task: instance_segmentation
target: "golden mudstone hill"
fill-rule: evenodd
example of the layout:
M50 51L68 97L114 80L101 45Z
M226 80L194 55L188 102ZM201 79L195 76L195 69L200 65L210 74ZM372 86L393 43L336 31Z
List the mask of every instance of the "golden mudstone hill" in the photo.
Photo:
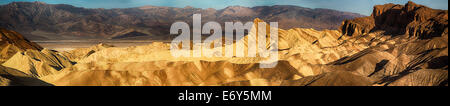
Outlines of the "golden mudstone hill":
M23 37L22 35L14 31L9 30L1 28L0 29L0 63L2 63L7 60L13 55L20 51L24 51L28 49L36 50L40 50L43 49L42 47L33 42L31 42Z
M38 51L43 49L43 48L35 43L31 42L23 37L22 35L14 31L9 30L1 28L0 29L0 52L1 50L0 56L1 58L0 63L3 63L18 53L26 51ZM17 68L22 68L27 67L26 61L20 61L18 62L13 65L17 67L9 67L2 65L0 65L0 86L48 86L53 85L43 81L38 79L38 78L31 74L24 73L23 71L16 69ZM35 64L29 64L27 65L32 65L34 67Z
M74 50L69 51L65 51L61 53L62 55L67 56L70 60L75 62L81 60L79 59L85 58L89 56L94 53L99 51L110 47L114 47L115 46L111 45L100 43L102 44L98 44L98 45L87 48L78 48Z
M0 86L50 86L53 84L50 84L39 79L29 75L17 70L12 68L6 67L0 65Z
M31 42L23 37L22 35L16 32L0 28L0 45L1 55L0 76L0 85L52 85L38 79L39 77L44 76L55 73L59 70L71 66L73 63L66 58L65 56L61 55L55 51L47 49L44 49L40 46L33 42Z
M40 77L56 73L60 70L68 67L72 66L73 62L69 60L66 56L61 55L55 51L47 49L40 50L42 51L27 49L29 50L27 50L23 52L18 52L14 55L7 61L2 64L4 66L16 69L32 76L36 77Z

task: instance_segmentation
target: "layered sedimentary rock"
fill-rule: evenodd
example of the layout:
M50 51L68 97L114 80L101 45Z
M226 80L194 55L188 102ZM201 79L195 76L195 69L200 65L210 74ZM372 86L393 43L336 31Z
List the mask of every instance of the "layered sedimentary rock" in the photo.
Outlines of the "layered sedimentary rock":
M16 55L22 53L20 52L29 51L38 51L43 49L42 47L33 42L31 42L25 38L20 34L14 31L8 30L1 28L0 29L0 52L1 50L0 56L1 58L0 63L4 63L5 61L9 61L12 57L14 58L18 57L14 55ZM50 84L38 79L35 75L29 74L26 73L20 70L14 69L17 68L24 68L30 66L35 67L35 64L23 64L28 62L24 61L20 60L21 61L17 61L17 63L13 63L12 67L1 65L0 66L0 86L48 86L52 84ZM60 61L55 59L54 61Z
M41 50L42 48L42 47L33 42L31 42L23 37L22 35L14 31L8 30L1 28L0 29L0 52L1 50L0 57L0 63L2 63L8 59L13 55L20 51L24 51L28 49L37 50Z
M373 12L371 16L359 18L352 20L348 20L344 21L340 29L344 34L352 36L353 35L361 35L372 32L378 31L382 31L386 34L391 35L401 35L405 34L411 37L415 37L423 39L428 39L434 37L439 37L444 35L448 35L448 10L440 10L434 9L421 5L416 4L410 1L406 5L392 4L378 5L374 7Z

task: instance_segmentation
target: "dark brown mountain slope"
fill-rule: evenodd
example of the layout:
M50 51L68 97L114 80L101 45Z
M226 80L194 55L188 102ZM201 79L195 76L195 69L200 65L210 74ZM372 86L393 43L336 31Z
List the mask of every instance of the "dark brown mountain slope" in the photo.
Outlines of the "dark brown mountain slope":
M356 38L356 41L343 41L354 45L363 44L367 44L368 48L350 56L346 56L333 62L329 63L324 66L320 66L325 73L293 81L287 81L284 85L362 85L388 86L448 86L448 10L442 10L432 9L409 1L407 4L403 5L392 4L378 5L374 7L374 11L371 16L344 21L341 30L344 35L342 38L349 37Z
M357 18L353 20L347 20L343 22L343 25L340 29L344 34L352 36L353 35L360 35L371 32L380 31L380 30L386 32L383 34L394 35L401 35L405 34L411 37L416 37L422 39L428 39L433 37L437 37L445 35L448 35L448 10L439 10L416 4L410 1L405 5L392 4L380 5L375 6L372 15L367 17Z
M0 28L0 64L4 63L6 61L12 57L14 55L19 52L22 52L28 50L42 50L43 48L35 43L31 42L25 38L20 34L14 31L3 29L5 28ZM0 65L0 86L50 86L51 84L44 82L33 76L22 72L16 69L11 68ZM26 65L27 64L17 64L17 65L22 67ZM27 62L25 61L21 61L20 63Z
M24 73L18 70L0 65L0 86L52 86L52 84L50 84L32 76Z
M99 38L99 39L124 36L128 36L134 33L128 33L132 30L151 36L168 36L170 27L173 22L180 21L187 21L189 24L192 20L192 14L197 13L202 13L202 22L215 21L221 23L232 21L239 21L244 22L253 21L253 19L258 18L271 22L275 21L279 22L279 27L284 29L297 28L332 29L337 29L342 21L346 19L352 19L356 17L361 17L361 15L357 14L326 9L312 9L294 6L261 6L250 8L246 7L234 6L219 10L213 9L204 9L188 7L184 8L161 7L151 6L146 6L137 8L115 9L88 9L61 4L57 5L52 5L39 2L15 2L9 4L0 6L0 27L3 27L20 32L30 39L66 39Z

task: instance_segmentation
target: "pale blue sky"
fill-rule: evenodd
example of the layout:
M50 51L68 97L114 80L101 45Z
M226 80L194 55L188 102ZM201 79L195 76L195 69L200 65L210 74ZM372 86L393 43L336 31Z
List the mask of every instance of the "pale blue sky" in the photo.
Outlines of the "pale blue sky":
M325 8L351 12L358 13L365 15L370 15L372 11L372 7L375 5L390 3L403 4L407 3L410 0L0 0L0 4L5 4L16 1L38 1L45 2L49 4L68 4L80 7L91 8L125 8L138 7L147 5L160 6L179 7L183 7L190 6L198 8L211 8L220 9L224 8L228 6L236 6L236 5L248 7L261 6L284 5L293 5L311 8ZM448 0L411 0L419 4L425 5L433 8L442 9L448 10Z

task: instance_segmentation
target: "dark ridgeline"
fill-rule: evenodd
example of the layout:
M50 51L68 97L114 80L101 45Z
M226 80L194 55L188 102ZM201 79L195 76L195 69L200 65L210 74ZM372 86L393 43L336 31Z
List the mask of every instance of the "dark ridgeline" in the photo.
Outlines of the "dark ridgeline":
M147 39L167 39L170 27L172 23L178 21L191 22L193 13L202 13L202 23L210 21L216 21L222 24L225 22L234 21L248 22L256 18L260 18L269 22L279 22L279 27L283 29L298 28L313 28L318 30L327 29L337 29L345 19L351 19L363 16L358 14L325 9L312 9L295 6L287 6L283 5L275 6L261 6L249 8L237 6L233 6L218 10L212 9L204 9L188 7L182 8L147 6L134 8L114 9L88 9L62 4L53 5L40 2L14 2L12 3L0 6L0 26L12 30L18 31L28 38L32 40L59 39L82 39L86 38L90 39L95 38L101 39L110 38L123 38L122 35L131 36L127 33L137 33L149 35Z

